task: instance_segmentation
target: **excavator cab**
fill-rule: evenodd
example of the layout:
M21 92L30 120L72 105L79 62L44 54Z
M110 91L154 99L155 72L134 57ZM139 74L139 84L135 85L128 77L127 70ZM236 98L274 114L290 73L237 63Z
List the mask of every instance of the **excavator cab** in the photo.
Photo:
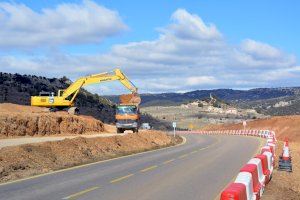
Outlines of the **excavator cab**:
M51 95L54 96L54 92L49 92L41 91L43 92L39 92L39 96L45 96L50 97Z

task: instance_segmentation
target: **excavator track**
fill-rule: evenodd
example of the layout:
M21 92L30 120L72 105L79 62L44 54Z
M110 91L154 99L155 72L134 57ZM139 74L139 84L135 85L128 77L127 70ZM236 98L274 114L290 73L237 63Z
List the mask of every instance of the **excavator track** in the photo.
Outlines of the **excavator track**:
M68 110L68 114L73 115L78 115L79 113L79 109L76 107L70 107Z

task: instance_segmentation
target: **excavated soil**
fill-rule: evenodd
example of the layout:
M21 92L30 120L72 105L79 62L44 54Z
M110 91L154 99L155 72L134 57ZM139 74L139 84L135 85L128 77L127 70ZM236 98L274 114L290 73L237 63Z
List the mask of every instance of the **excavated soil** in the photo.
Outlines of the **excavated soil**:
M299 115L295 115L293 116L279 116L266 119L256 120L248 122L247 123L246 129L252 129L271 130L275 130L277 139L283 140L287 138L292 142L300 142L300 117ZM201 130L242 130L244 126L240 123L239 124L235 124L213 125L208 125Z
M124 136L117 136L102 138L84 138L80 137L72 139L66 139L62 141L33 144L29 144L12 147L5 147L0 150L0 182L5 182L47 172L70 167L78 165L107 159L120 156L159 148L177 144L182 142L182 138L178 137L175 138L164 133L156 131L145 131L135 134L128 134Z
M264 194L262 198L264 200L300 200L300 116L296 115L297 116L283 116L273 117L268 119L256 120L247 123L247 129L255 129L257 130L264 129L275 130L277 139L279 139L276 149L277 158L272 180L267 186ZM283 142L286 138L289 140L290 151L292 158L292 162L293 172L291 173L282 171L278 171L278 156L282 154ZM203 128L202 130L230 130L243 129L242 124L226 124L224 125L210 125Z
M58 112L54 113L46 112L44 108L18 105L7 103L3 103L5 104L0 104L0 137L31 136L39 136L61 134L83 134L99 132L104 132L104 124L100 121L88 116L80 116L70 115L66 112Z

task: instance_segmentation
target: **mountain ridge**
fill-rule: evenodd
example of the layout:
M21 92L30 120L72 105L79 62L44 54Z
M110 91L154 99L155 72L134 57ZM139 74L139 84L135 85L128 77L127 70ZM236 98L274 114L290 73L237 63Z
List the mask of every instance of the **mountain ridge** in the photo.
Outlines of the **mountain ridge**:
M223 89L201 90L190 91L185 93L171 93L141 94L142 101L141 105L142 107L161 106L176 106L187 103L192 101L204 99L210 96L211 94L229 103L241 108L254 109L260 113L268 115L287 115L300 114L300 87L281 87L275 88L255 88L247 90ZM116 101L116 96L104 96L113 102Z

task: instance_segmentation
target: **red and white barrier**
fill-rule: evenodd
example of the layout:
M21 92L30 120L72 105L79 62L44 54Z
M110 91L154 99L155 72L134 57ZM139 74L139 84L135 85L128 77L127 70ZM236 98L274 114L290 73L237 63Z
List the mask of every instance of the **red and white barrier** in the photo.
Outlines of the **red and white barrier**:
M247 172L240 172L234 182L235 183L240 183L244 185L246 189L246 194L247 200L256 200L256 196L253 190L253 181L251 173ZM221 199L223 200L222 197L221 195Z
M269 142L265 145L268 146L269 146L271 150L271 153L272 151L274 158L276 156L275 152L276 144L275 143L271 143Z
M267 157L268 164L268 168L270 171L270 180L272 177L272 175L274 167L273 162L274 164L273 157L273 156L271 152L265 152L263 153L262 154L262 155L266 155Z
M234 199L241 200L247 200L246 186L242 183L231 183L221 194L221 199L226 200L236 200Z
M273 156L272 150L271 152L271 147L269 146L265 146L261 148L261 153L265 152L269 152L272 153Z
M263 192L263 187L259 181L258 170L257 171L257 166L253 164L247 164L239 170L241 171L239 172L247 172L251 174L253 184L252 188L254 193L256 197L256 199L259 199L261 196Z
M258 174L258 178L260 183L262 186L262 191L264 191L265 183L266 178L264 174L263 175L263 170L261 160L257 158L253 158L249 160L247 164L252 164L256 165L257 170Z
M265 183L264 183L265 185L268 184L269 180L270 181L271 174L269 173L271 173L269 169L268 168L268 163L267 156L263 154L261 154L254 157L260 159L262 166L262 171L265 177Z
M244 191L243 187L236 184L243 184L246 189L246 199L249 200L260 199L263 194L265 185L269 183L272 178L272 175L275 163L275 151L277 139L276 141L275 131L263 130L238 130L234 131L231 130L223 132L230 135L234 135L253 136L257 137L266 138L266 145L261 148L261 153L248 161L248 163L241 168L239 173L235 181L228 186L221 194L220 200L236 200L245 199L245 197L242 198ZM288 160L290 157L288 148L284 148L282 156L282 160L284 159Z

